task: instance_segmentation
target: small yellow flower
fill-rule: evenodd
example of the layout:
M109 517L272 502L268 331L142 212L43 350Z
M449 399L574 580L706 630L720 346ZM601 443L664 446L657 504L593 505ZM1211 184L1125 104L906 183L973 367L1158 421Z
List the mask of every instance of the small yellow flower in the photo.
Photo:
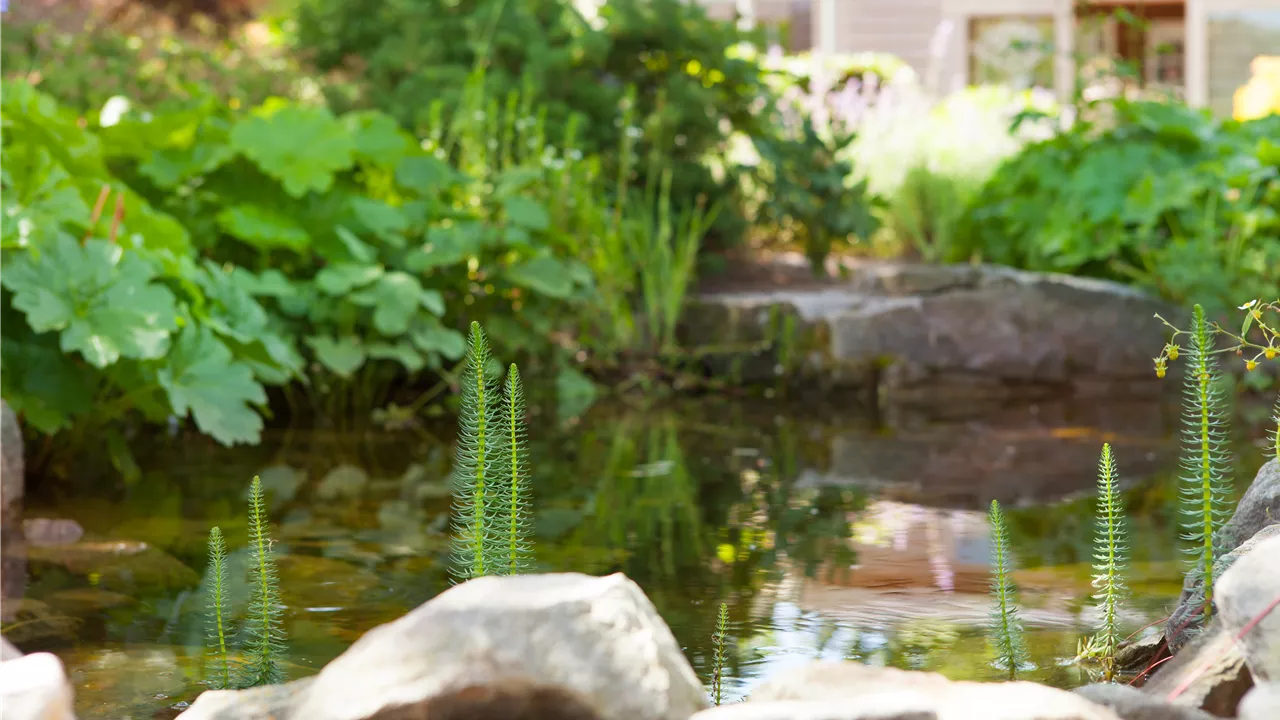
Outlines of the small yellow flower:
M1251 371L1256 368L1258 363L1254 360L1246 360L1246 370Z
M1171 345L1168 352L1168 356L1170 360L1177 360L1179 356L1179 350L1177 345Z
M1275 359L1277 355L1277 351L1275 347L1267 347L1264 352L1266 359L1271 360Z

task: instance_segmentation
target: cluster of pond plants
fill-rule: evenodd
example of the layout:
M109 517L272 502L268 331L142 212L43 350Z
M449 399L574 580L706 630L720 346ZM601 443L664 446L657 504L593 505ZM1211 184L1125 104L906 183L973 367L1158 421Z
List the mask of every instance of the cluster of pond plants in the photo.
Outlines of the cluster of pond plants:
M458 582L486 575L515 574L529 570L534 549L531 537L531 495L524 395L518 367L513 363L503 372L479 323L472 323L466 345L452 483L453 490L451 573ZM1252 302L1245 306L1246 320L1238 335L1208 321L1202 308L1196 305L1188 330L1170 326L1174 335L1156 359L1157 372L1163 377L1170 361L1185 360L1184 430L1179 486L1182 538L1190 558L1188 574L1202 584L1196 600L1202 607L1187 622L1212 613L1215 558L1224 551L1215 544L1216 531L1232 515L1228 416L1217 356L1223 352L1245 356L1247 369L1280 353L1280 300L1270 303ZM255 477L249 492L250 600L239 636L243 651L236 657L229 650L232 619L228 616L226 551L219 527L209 534L208 643L213 659L208 685L216 688L249 687L283 681L284 633L280 623L282 608L260 480ZM1116 458L1110 444L1103 443L1098 466L1095 520L1093 584L1101 621L1096 633L1080 640L1076 660L1108 682L1120 677L1115 655L1124 641L1120 610L1126 596L1127 521ZM992 536L990 645L992 664L1013 679L1030 667L1013 578L1015 556L1000 503L991 501L988 518ZM721 704L727 656L729 606L722 602L718 607L708 684L712 702ZM1280 402L1278 398L1269 439L1269 455L1280 459ZM1225 335L1235 343L1218 348L1218 337Z

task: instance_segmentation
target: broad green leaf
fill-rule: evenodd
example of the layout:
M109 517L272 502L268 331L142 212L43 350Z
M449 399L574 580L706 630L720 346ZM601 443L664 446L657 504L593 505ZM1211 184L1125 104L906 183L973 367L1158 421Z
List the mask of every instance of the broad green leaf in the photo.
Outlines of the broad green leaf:
M598 396L598 390L595 384L589 378L574 367L566 365L562 367L556 378L557 411L560 419L564 420L581 415L594 403Z
M569 298L573 293L574 285L572 279L572 271L568 264L558 258L548 255L542 255L519 263L507 269L505 276L512 283L549 297L560 299Z
M255 247L265 250L284 248L297 252L305 251L311 241L307 232L290 218L273 210L257 205L241 204L224 208L217 216L218 225L227 233Z
M400 128L394 119L381 112L368 110L349 113L340 118L342 123L354 140L356 154L365 160L384 167L394 167L412 150L414 144L412 138Z
M445 304L443 296L438 290L432 289L424 289L421 295L421 302L423 307L436 316L443 316L446 310Z
M23 321L15 314L11 317L6 313L4 328L6 333L0 345L2 355L0 375L4 398L29 425L45 435L71 427L74 417L93 411L94 382L98 378L95 371L59 349L56 339L51 337L14 337Z
M336 340L330 336L319 335L307 338L305 342L315 352L317 360L326 368L341 377L348 378L365 363L367 356L365 348L359 338L352 336L345 336Z
M269 269L254 277L245 279L247 289L254 295L278 298L295 297L298 293L298 288L281 271L274 269Z
M411 334L411 340L420 351L437 353L451 361L456 361L462 358L466 350L466 339L462 334L455 330L443 327L436 323L430 323L414 328Z
M423 196L432 196L456 182L456 173L446 162L430 156L420 155L403 158L396 171L396 180L398 184Z
M411 322L421 308L426 307L429 302L433 302L439 297L428 297L416 278L404 272L394 271L382 275L372 287L349 297L353 303L374 307L373 323L378 332L386 336L394 337L402 335L408 331Z
M531 231L545 231L550 225L550 216L544 207L536 201L526 197L514 196L506 199L503 203L507 216L513 224Z
M343 263L338 263L324 268L317 275L315 281L316 286L323 292L332 296L341 296L346 295L355 289L363 287L381 278L384 272L382 265L362 265Z
M235 361L230 350L207 328L187 327L181 334L157 375L160 385L165 389L174 412L179 417L191 416L200 430L224 445L243 443L258 443L264 422L251 405L266 403L266 394L247 365Z
M478 223L461 223L447 227L437 227L429 229L426 243L406 257L406 266L410 271L420 273L434 268L451 266L464 262L481 251L484 245L486 228Z
M138 167L138 171L162 189L170 190L178 188L181 184L193 178L213 172L235 156L235 149L224 143L198 143L186 148L157 150Z
M65 234L39 254L23 253L7 261L2 278L4 286L14 293L13 306L24 313L32 330L38 333L53 331L60 332L60 347L66 352L80 352L90 364L100 368L113 364L122 357L134 359L152 359L162 357L168 349L171 332L177 329L177 311L172 293L161 284L152 282L154 269L135 254L101 240L91 240L83 247Z
M288 195L301 197L312 191L325 192L333 186L334 173L351 168L356 145L346 127L323 108L289 105L269 114L262 112L241 120L231 130L231 141L234 148L252 161L264 172L280 181Z
M404 240L399 237L409 229L408 221L398 209L380 201L358 196L351 198L351 207L357 219L372 233L382 239L393 243L398 239L402 245Z
M412 346L405 342L395 343L378 342L368 344L368 354L370 358L394 360L398 362L406 369L411 372L417 372L425 366L425 360Z
M372 263L377 259L377 253L370 245L364 242L346 227L340 225L335 227L335 233L344 247L350 255L352 259L359 263L367 264Z
M0 195L0 237L7 248L34 246L38 247L52 241L64 228L71 227L81 232L89 226L90 210L68 172L56 162L45 148L37 146L4 147L2 160L4 171L3 191Z

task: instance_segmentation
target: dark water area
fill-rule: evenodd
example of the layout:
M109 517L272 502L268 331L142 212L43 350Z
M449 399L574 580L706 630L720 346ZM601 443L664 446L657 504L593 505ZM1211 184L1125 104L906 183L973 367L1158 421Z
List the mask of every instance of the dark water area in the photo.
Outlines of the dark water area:
M990 540L985 508L994 497L1007 507L1032 661L1028 678L1067 688L1087 680L1070 661L1095 618L1089 599L1095 472L1102 443L1113 444L1131 517L1132 599L1125 609L1124 624L1133 631L1164 616L1179 591L1182 571L1174 539L1177 409L1154 404L1052 403L1012 407L978 417L944 421L890 411L877 418L808 406L703 399L648 410L606 403L571 423L532 422L536 570L604 574L621 571L643 586L703 678L709 674L718 603L729 603L731 648L725 697L736 701L761 678L790 665L821 657L940 672L957 679L994 679L985 637ZM206 533L216 524L227 535L232 578L241 578L246 556L245 500L250 479L259 474L266 488L285 605L291 679L313 674L374 625L390 621L448 588L451 428L444 426L398 432L299 430L271 433L259 447L225 449L191 436L158 438L138 457L144 474L131 485L97 478L30 484L26 506L27 568L21 598L7 598L5 636L26 651L51 650L67 663L82 718L168 717L202 691ZM1237 487L1240 492L1262 462L1261 423L1238 431ZM233 583L232 612L242 612L247 591Z

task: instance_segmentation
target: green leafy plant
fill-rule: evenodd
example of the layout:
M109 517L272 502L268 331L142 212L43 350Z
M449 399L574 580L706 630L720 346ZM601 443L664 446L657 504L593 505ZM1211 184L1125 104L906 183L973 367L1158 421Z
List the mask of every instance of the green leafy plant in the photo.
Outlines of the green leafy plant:
M737 50L742 41L752 38L728 22L711 20L702 6L677 0L610 0L588 19L574 0L433 0L384 2L307 0L297 10L296 48L323 72L338 71L351 82L326 85L326 95L334 108L378 108L420 136L434 132L437 118L478 125L466 99L468 74L482 64L489 78L491 96L503 100L509 92L529 87L544 110L548 136L561 138L575 116L581 116L579 147L587 155L600 155L610 184L621 161L614 154L624 136L636 129L618 121L618 109L630 86L640 87L638 117L661 116L664 127L680 129L681 138L640 138L642 156L655 146L667 153L672 171L672 197L677 214L695 206L699 196L727 205L718 217L722 236L740 233L745 221L731 204L732 182L716 180L710 165L723 164L727 141L734 130L754 134L763 129L757 105L765 91L758 64ZM351 58L363 58L359 66L350 66Z
M998 501L993 500L989 512L989 521L993 546L991 592L993 603L991 632L996 666L1005 671L1010 679L1016 679L1017 673L1027 662L1028 657L1023 631L1018 616L1017 591L1012 579L1013 561L1009 546L1006 524Z
M455 447L452 573L460 581L488 575L515 574L528 569L532 550L529 519L530 501L523 392L517 365L510 366L503 393L499 394L497 376L488 372L492 357L487 338L478 322L472 322L461 378L461 400L458 422L458 439Z
M1127 591L1123 577L1127 560L1127 552L1124 505L1117 486L1118 478L1115 461L1110 445L1104 443L1099 462L1096 509L1096 533L1094 543L1094 599L1098 601L1102 612L1102 626L1088 644L1096 658L1101 662L1105 679L1110 682L1115 676L1115 654L1121 640L1118 611Z
M214 653L214 672L209 678L210 685L215 689L228 689L231 685L230 669L227 651L226 624L228 619L227 602L226 554L225 543L220 528L215 526L210 532L208 540L209 566L209 582L207 590L207 608L209 615L207 643Z
M284 651L285 634L281 624L283 606L280 599L279 582L265 510L265 502L260 478L255 476L250 487L249 504L249 535L251 550L249 610L244 627L244 643L246 662L240 669L239 687L254 687L282 682L286 676L281 662Z
M713 638L714 655L713 660L712 693L714 705L719 706L722 702L722 690L724 670L726 661L726 651L728 624L728 604L721 602L718 609L716 629Z
M1280 262L1280 244L1273 242L1280 220L1273 210L1280 202L1280 115L1246 122L1217 119L1205 111L1174 103L1115 100L1099 106L1097 112L1042 141L1030 145L1001 165L970 205L960 228L962 255L1024 268L1083 274L1136 282L1179 302L1200 301L1215 316L1234 306L1232 298L1280 296L1275 268Z

